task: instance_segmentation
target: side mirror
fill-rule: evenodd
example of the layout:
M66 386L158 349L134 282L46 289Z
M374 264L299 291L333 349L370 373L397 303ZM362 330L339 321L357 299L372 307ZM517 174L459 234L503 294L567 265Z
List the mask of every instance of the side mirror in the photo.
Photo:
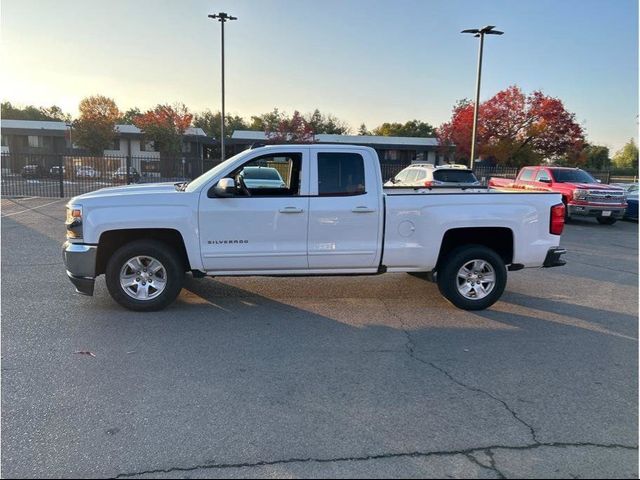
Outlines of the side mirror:
M224 178L219 180L217 184L212 188L214 196L223 198L227 197L231 197L235 196L236 190L236 185L234 179L230 178Z
M539 181L543 183L551 184L552 182L552 180L550 179L540 179Z
M603 182L599 179L596 179L597 183L601 183Z

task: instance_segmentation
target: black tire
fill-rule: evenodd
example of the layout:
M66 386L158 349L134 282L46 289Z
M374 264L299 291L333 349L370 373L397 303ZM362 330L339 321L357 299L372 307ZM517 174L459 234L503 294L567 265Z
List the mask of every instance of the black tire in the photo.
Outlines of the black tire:
M615 222L616 224L617 219L613 217L608 217L598 216L597 219L598 223L605 225L613 225Z
M441 262L441 266L438 271L437 280L439 289L443 296L457 307L466 310L483 310L494 304L501 296L506 286L507 274L506 268L503 260L495 251L480 245L469 245L456 248ZM493 287L485 297L476 299L466 297L458 290L458 273L461 268L473 260L481 260L487 262L493 270L495 275L495 281Z
M563 199L563 203L565 208L565 213L564 220L565 224L570 222L571 218L569 214L569 210L568 206L567 201Z
M112 255L107 264L106 273L106 282L109 293L116 302L128 309L136 311L155 311L162 310L173 302L181 291L184 280L185 270L183 263L175 249L164 243L153 240L136 240L121 247ZM148 256L157 259L165 269L166 275L166 284L163 290L156 297L146 300L138 300L128 295L120 283L120 273L127 261L138 256Z

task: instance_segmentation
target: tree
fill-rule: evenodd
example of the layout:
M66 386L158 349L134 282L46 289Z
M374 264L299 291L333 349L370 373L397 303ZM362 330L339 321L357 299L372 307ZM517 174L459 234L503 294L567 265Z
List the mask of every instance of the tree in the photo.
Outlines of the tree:
M420 137L433 137L435 134L435 129L428 123L417 120L410 120L403 124L399 123L384 123L373 130L373 135L388 136Z
M221 130L220 120L221 116L220 112L213 113L209 109L204 112L195 114L193 124L195 127L202 128L208 136L219 138ZM225 115L225 137L230 138L235 130L244 130L248 129L248 125L242 117L235 115Z
M603 170L608 169L611 165L611 160L609 156L609 149L604 146L586 144L583 150L585 155L585 167L596 170Z
M369 131L368 130L365 124L366 123L362 123L359 128L358 131L358 135L363 136L371 135L371 132Z
M251 122L249 126L250 130L263 131L272 131L276 130L281 121L283 121L287 117L277 109L279 108L274 108L273 111L263 114L255 116L251 116Z
M638 161L639 153L638 148L633 139L630 139L624 146L624 147L616 152L612 160L614 165L618 168L625 168L637 170L638 168Z
M1 103L0 110L0 116L4 119L25 120L48 121L60 121L69 122L71 119L71 115L62 111L60 107L53 105L50 107L36 107L31 105L21 108L12 105L10 102L6 101Z
M73 135L74 143L83 148L87 149L91 154L100 155L109 147L115 138L115 126L117 121L121 115L114 100L110 98L100 95L85 97L79 104L80 118L73 122Z
M284 117L280 120L275 129L266 129L265 132L267 139L274 143L312 143L314 140L314 132L312 127L303 117L300 113L296 110L291 118Z
M173 106L166 104L159 104L154 108L134 118L134 125L141 129L144 135L145 139L153 141L160 154L161 159L160 164L161 176L170 176L174 173L173 171L175 156L181 152L182 148L182 137L186 129L190 127L193 117L184 104L176 104Z
M141 115L141 110L137 107L132 107L127 110L118 121L119 124L134 125L134 121L137 116Z
M492 158L498 163L506 165L519 166L526 164L538 163L545 158L552 159L568 156L579 162L584 140L582 128L575 120L575 115L566 110L561 100L544 95L541 91L536 91L526 97L517 86L511 86L480 105L477 132L477 148L480 155ZM442 146L456 145L456 158L468 160L470 155L471 136L473 121L473 103L463 99L454 106L451 120L440 126L437 133Z
M315 109L313 113L308 115L305 119L312 129L315 134L336 134L343 135L347 134L351 131L351 127L347 123L340 120L332 114L323 115L318 109Z

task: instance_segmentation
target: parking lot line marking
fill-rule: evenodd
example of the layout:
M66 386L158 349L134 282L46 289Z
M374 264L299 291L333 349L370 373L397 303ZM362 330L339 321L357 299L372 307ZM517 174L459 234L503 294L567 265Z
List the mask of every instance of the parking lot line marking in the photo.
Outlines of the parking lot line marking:
M24 210L18 212L14 212L6 214L1 215L2 218L11 216L45 207L53 204L58 203L61 201L66 201L69 199L64 198L55 201L29 208L27 208ZM17 205L24 207L25 206L17 202L10 200L11 201Z

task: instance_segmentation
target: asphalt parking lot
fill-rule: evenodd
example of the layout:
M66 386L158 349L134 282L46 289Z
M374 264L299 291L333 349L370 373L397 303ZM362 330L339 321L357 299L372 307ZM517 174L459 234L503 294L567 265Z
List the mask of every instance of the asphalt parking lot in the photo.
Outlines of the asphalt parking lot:
M638 223L622 222L604 227L589 219L567 225L562 243L569 250L567 267L511 272L504 298L487 311L471 313L455 309L441 298L435 285L403 273L370 277L189 279L177 303L163 312L145 315L124 310L110 300L102 277L92 298L76 295L65 275L59 248L64 236L64 201L55 198L2 199L2 476L6 478L61 477L173 478L250 477L540 477L588 477L635 478L638 474ZM96 357L73 352L91 351Z

